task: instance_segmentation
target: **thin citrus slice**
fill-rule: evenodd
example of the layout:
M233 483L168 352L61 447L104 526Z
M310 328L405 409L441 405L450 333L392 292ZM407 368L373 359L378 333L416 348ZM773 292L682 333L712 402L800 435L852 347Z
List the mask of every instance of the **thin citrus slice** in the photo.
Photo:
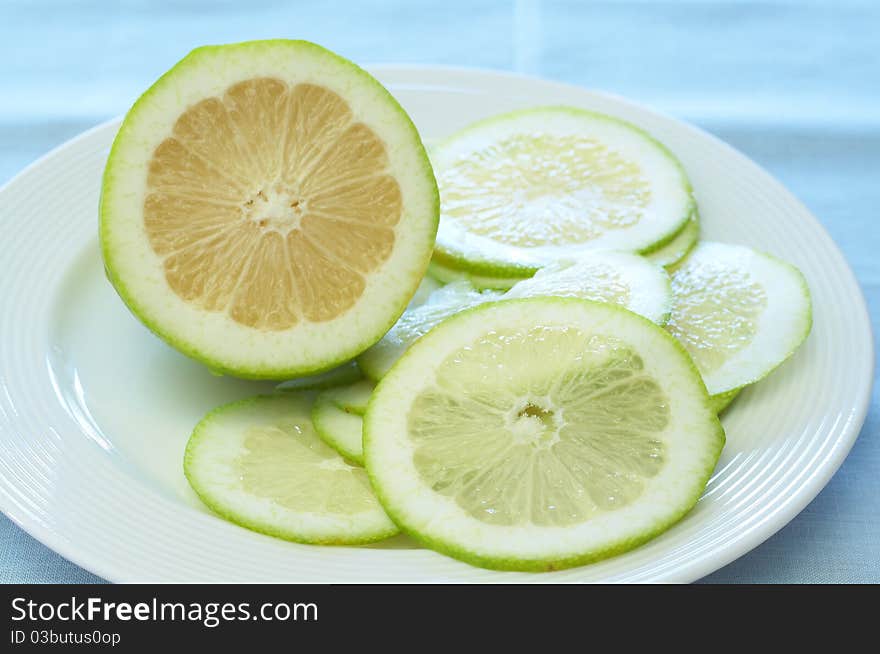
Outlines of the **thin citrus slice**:
M809 288L801 273L791 265L743 246L704 242L699 244L672 274L673 308L667 328L686 348L700 371L709 393L714 396L725 394L761 379L788 358L807 337L812 324Z
M348 463L315 434L310 417L313 395L308 393L286 393L273 396L260 396L221 406L208 414L196 427L187 445L183 469L192 487L207 506L224 518L252 530L293 541L321 544L352 544L376 541L395 534L398 530L385 513L373 493L365 471Z
M622 252L597 251L584 253L578 260L565 260L551 264L541 269L531 278L518 282L502 298L513 299L548 295L579 298L618 304L659 324L666 324L671 307L672 295L669 276L661 267L640 256Z
M471 284L474 288L482 290L507 290L518 282L530 277L531 275L512 277L495 277L462 271L447 267L432 260L428 270L428 274L443 283L448 284L457 281L466 281Z
M435 291L423 305L406 311L388 333L375 345L362 354L357 360L359 367L367 377L375 381L380 380L412 343L448 317L465 309L490 301L500 299L501 293L490 291L478 291L468 281L460 280L451 283Z
M499 302L477 307L447 320L416 342L377 386L364 419L365 463L374 487L388 513L402 529L430 547L474 564L498 569L551 570L578 565L628 550L654 537L682 518L698 500L715 466L724 442L724 434L698 373L683 348L661 327L615 305L572 298L545 297Z
M678 234L670 241L664 245L644 255L649 260L668 269L672 269L685 258L690 251L695 247L699 239L700 229L698 212L694 211L692 216Z
M638 127L609 116L570 107L545 107L506 114L475 123L432 148L431 156L441 195L441 219L434 260L447 268L492 277L526 277L547 263L564 258L575 258L588 249L610 249L645 253L669 241L682 229L695 208L690 185L679 162L668 149Z
M158 80L133 106L119 130L105 169L100 212L101 245L108 276L125 303L150 328L170 344L219 372L245 377L279 379L323 371L354 357L379 339L406 308L429 264L438 219L438 197L432 170L416 130L402 108L374 78L350 62L310 42L277 40L198 48Z
M531 278L519 281L503 295L491 292L478 293L465 281L457 281L435 292L423 306L406 312L392 329L375 345L358 358L358 364L367 376L374 380L380 379L415 340L445 319L467 308L492 301L549 295L575 297L618 304L662 325L668 319L671 303L671 289L668 275L662 268L637 255L618 252L593 251L585 253L578 261L562 261L546 266Z
M366 410L374 385L370 382L365 380L351 385L327 390L323 392L317 397L312 410L312 421L318 435L328 444L345 457L362 465L363 461L362 430L362 417Z

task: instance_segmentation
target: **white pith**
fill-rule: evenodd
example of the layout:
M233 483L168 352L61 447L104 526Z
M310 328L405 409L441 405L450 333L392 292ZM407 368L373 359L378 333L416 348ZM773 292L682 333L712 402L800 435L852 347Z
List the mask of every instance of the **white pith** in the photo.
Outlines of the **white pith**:
M811 319L811 306L808 288L800 272L790 265L743 246L703 241L692 251L683 266L698 265L703 262L719 265L740 273L747 272L750 281L758 284L766 295L766 306L757 318L755 334L750 343L730 356L720 367L710 372L701 371L708 391L713 396L728 392L760 379L783 361L807 337ZM694 357L695 363L700 368L699 357Z
M242 488L238 480L239 474L233 462L246 451L243 444L248 427L284 420L311 428L311 396L292 393L273 397L262 397L224 407L208 417L201 425L188 449L186 474L195 489L216 510L234 520L273 534L303 540L335 540L347 538L368 539L392 533L397 530L376 500L374 509L352 513L329 513L325 511L295 511L274 502L268 498L255 496ZM326 462L336 469L349 466L341 458Z
M341 409L329 398L323 399L319 398L316 402L312 415L313 424L319 436L342 455L358 463L363 463L363 441L362 437L363 419L361 415L353 414Z
M722 435L699 378L683 351L657 327L617 307L572 299L538 298L490 304L450 319L418 341L382 381L373 396L364 423L366 466L387 510L407 530L447 548L490 560L549 561L570 559L637 540L675 519L695 501L719 454ZM413 462L414 447L408 436L408 416L412 400L436 383L430 372L452 354L494 328L529 328L535 325L575 327L588 333L616 337L636 350L644 363L644 370L660 384L669 400L669 424L658 436L665 444L665 464L657 475L645 480L644 492L632 504L569 527L540 527L530 523L507 527L487 524L466 513L452 498L439 494L426 485ZM466 393L467 379L461 379L462 393Z
M465 265L539 267L554 260L571 257L590 249L621 250L635 252L645 250L680 230L689 216L693 205L688 182L682 170L664 149L644 134L617 121L595 116L585 112L549 109L518 112L465 129L432 149L431 160L439 177L446 166L452 166L459 157L486 147L506 137L524 133L542 133L555 136L590 136L619 152L627 159L637 162L651 187L652 199L646 208L643 219L628 228L611 230L587 243L559 246L517 247L468 231L467 227L441 212L441 222L437 237L437 250Z
M430 170L426 166L418 137L408 124L404 114L364 72L311 45L269 42L197 51L153 87L126 118L108 168L103 206L103 242L108 266L123 288L125 299L140 316L176 346L218 368L263 377L315 372L352 357L373 343L407 304L428 263L434 226L434 193ZM151 248L142 220L147 178L146 170L156 146L169 136L176 120L183 111L204 98L218 96L234 83L258 77L275 77L291 85L310 82L329 89L347 100L357 120L362 121L384 141L389 161L388 172L398 180L403 200L403 210L395 231L395 245L388 259L364 279L367 287L351 309L327 323L302 321L287 331L259 331L236 322L225 313L204 311L181 299L166 282L161 259Z
M534 277L518 282L504 295L503 299L531 297L538 295L555 295L583 297L582 292L602 285L599 281L591 282L591 273L595 270L614 274L621 285L628 289L629 297L620 305L658 324L664 324L671 308L672 294L668 275L663 269L640 256L624 252L602 251L592 251L581 254L579 258L557 262L539 270ZM554 289L554 277L565 281L563 289Z

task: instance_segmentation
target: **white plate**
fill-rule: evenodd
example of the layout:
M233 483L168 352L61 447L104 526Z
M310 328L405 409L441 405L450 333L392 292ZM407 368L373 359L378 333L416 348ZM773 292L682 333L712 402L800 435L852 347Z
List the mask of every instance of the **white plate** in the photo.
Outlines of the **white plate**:
M793 358L770 377L742 394L723 419L729 439L713 479L694 511L665 534L630 553L589 566L541 575L494 572L475 568L413 545L402 537L381 546L354 548L305 546L255 534L216 518L200 505L182 476L181 459L191 428L208 408L272 387L215 376L162 343L129 314L104 277L97 245L97 206L102 167L119 121L99 126L48 154L0 190L0 286L0 509L57 553L112 581L426 582L431 581L690 581L719 568L766 539L799 512L821 490L847 454L863 422L869 399L873 358L869 321L860 289L841 254L813 216L777 182L741 154L699 130L614 97L564 85L493 72L426 67L378 67L373 70L401 101L426 138L435 138L492 113L541 104L570 104L614 114L644 127L680 156L694 184L707 238L759 247L799 266L809 282L815 307L813 333Z

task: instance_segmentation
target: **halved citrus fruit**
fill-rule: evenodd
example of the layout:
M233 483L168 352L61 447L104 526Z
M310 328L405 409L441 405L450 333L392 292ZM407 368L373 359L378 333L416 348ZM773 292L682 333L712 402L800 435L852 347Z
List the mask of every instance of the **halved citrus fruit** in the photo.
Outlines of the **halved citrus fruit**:
M433 173L417 131L403 109L375 79L349 61L309 42L276 40L197 48L155 83L131 108L117 135L105 170L100 211L101 245L108 276L129 309L167 342L217 371L252 378L282 378L324 371L355 356L378 340L406 308L429 264L438 220L438 197Z

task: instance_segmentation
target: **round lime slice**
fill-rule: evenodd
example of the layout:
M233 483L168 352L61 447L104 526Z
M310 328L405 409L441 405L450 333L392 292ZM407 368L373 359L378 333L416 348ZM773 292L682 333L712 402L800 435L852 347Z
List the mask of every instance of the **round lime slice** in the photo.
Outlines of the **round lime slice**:
M388 513L402 529L430 547L473 564L500 569L551 570L578 565L626 551L654 537L682 518L699 499L723 448L724 434L694 365L681 346L659 326L618 306L571 298L546 297L492 303L466 311L447 320L416 342L376 388L364 419L365 462L374 487Z
M791 355L807 337L812 323L810 294L803 275L791 265L743 246L702 241L672 274L673 303L671 316L667 328L687 349L701 373L709 393L714 396L724 395L762 379Z
M695 209L690 184L679 162L662 144L637 127L616 118L572 107L546 107L510 113L484 120L460 131L431 149L431 157L441 194L441 218L433 261L449 269L495 278L526 277L548 263L565 258L578 258L585 250L598 249L648 252L675 238Z
M286 393L273 396L260 396L221 406L208 414L196 427L187 445L184 461L184 471L191 486L207 506L220 516L249 529L292 541L321 544L355 544L381 540L398 532L373 494L365 470L348 463L316 435L311 422L312 393Z

